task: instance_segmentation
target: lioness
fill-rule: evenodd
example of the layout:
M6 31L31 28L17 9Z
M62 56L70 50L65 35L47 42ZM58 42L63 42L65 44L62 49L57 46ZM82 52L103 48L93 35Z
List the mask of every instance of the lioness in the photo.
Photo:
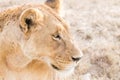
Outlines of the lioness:
M9 9L2 12L0 12L0 76L2 76L2 78L0 79L7 80L64 80L71 75L74 71L75 66L77 65L81 58L82 54L82 52L77 49L73 43L70 34L68 30L68 26L64 21L64 20L60 18L59 14L60 4L60 0L48 0L44 3L46 4L36 5L25 5Z

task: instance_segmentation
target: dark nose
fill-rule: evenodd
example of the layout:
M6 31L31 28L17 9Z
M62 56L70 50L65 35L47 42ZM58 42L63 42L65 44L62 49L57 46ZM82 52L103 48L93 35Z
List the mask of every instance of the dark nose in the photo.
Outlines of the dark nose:
M81 58L82 57L72 57L72 59L74 62L78 62Z

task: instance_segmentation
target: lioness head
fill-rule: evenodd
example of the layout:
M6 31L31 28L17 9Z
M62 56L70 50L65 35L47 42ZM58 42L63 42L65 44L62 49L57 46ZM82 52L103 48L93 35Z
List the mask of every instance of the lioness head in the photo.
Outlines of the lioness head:
M64 20L59 17L53 10L46 6L44 9L34 8L29 8L23 11L21 15L20 16L19 21L21 30L24 34L26 37L25 42L24 40L23 52L25 55L31 59L41 59L46 62L52 67L57 70L68 70L74 68L81 58L82 54L75 46L72 41L70 34L68 30L68 26L64 21ZM48 2L50 2L49 0Z
M16 44L17 42L19 46L18 48L20 49L15 49L14 52L20 51L18 52L24 55L30 60L38 60L43 61L47 66L48 64L49 68L54 70L61 71L66 71L73 70L80 60L82 55L81 51L79 50L78 49L73 42L70 34L68 29L68 25L66 23L58 14L59 6L58 8L58 4L59 3L53 1L59 1L61 0L49 0L44 4L46 5L36 6L28 8L29 6L26 8L21 10L18 17L18 21L14 23L10 24L10 30L7 29L7 27L3 29L3 33L10 35L6 37L10 39L12 45L14 43ZM15 61L19 60L21 60L17 58L13 63L15 64ZM11 58L7 61L10 61L14 58L9 57ZM50 6L53 2L55 3L51 6L53 7ZM26 66L25 65L26 63L24 64L18 64ZM15 25L16 23L17 27ZM22 61L19 62L23 63L22 62ZM12 32L7 32L10 31ZM13 39L14 36L14 41ZM16 33L17 31L17 35ZM4 30L5 29L7 30ZM18 56L18 53L17 54ZM28 62L29 64L29 61Z

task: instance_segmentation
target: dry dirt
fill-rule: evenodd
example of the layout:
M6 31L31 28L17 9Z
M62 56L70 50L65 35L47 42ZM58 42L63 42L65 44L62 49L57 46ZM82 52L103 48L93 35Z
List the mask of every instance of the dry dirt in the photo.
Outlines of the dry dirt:
M72 34L76 44L84 53L84 56L81 61L79 65L76 69L75 73L72 77L71 80L120 80L120 0L64 0L63 3L64 8L63 9L63 18L71 25L70 30ZM29 3L42 3L45 1L43 0L0 0L0 6L1 10L10 7L17 5L19 5Z

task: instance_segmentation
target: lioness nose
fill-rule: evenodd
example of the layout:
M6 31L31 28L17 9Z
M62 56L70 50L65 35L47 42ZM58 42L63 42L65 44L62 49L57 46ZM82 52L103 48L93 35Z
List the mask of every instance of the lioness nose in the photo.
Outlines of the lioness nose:
M76 62L77 62L82 58L80 57L72 57L72 60Z
M79 54L75 55L74 55L71 57L72 61L77 62L81 59L83 55L82 51L79 51Z

